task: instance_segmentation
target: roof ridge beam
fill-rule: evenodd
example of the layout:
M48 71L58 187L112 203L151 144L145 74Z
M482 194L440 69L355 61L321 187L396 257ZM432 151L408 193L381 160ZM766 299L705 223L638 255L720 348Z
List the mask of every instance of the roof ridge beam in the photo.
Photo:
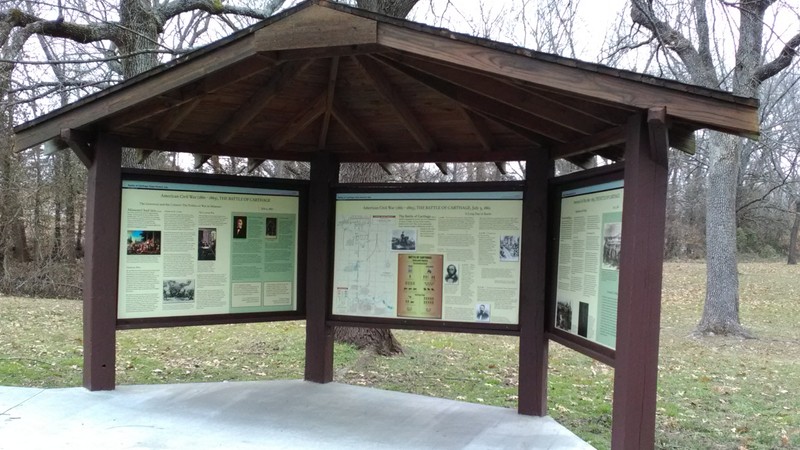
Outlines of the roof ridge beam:
M339 59L338 55L331 58L328 79L326 104L318 144L318 149L323 150L326 146L335 95L336 86L338 78Z

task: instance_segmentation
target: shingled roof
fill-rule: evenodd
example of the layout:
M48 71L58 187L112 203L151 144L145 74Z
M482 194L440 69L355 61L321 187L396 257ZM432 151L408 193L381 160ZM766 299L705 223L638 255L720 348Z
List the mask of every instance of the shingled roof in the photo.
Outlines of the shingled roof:
M15 128L17 149L22 150L54 138L69 142L90 160L93 135L101 132L116 136L125 147L266 159L306 160L319 150L336 153L341 161L499 161L524 159L529 152L548 151L551 158L569 158L577 163L595 153L613 160L622 159L625 123L631 115L657 109L665 112L672 146L691 151L693 131L703 127L749 137L758 135L757 101L732 94L547 54L376 14L325 0L310 0L208 46Z

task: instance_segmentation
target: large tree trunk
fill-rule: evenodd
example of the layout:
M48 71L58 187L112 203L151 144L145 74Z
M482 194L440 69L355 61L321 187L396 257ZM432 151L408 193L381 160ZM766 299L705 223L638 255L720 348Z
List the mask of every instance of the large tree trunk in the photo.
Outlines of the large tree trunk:
M796 199L794 203L794 217L793 224L790 231L790 235L788 251L788 264L793 265L797 264L797 248L798 232L800 229L800 199Z
M380 355L387 356L402 354L403 350L400 344L389 329L362 328L344 327L336 327L334 333L334 339L339 342L343 342L353 345L359 349L366 349L371 350Z
M706 298L702 317L696 331L702 334L716 334L751 336L740 324L739 315L738 277L736 251L736 221L735 212L739 159L741 142L737 137L714 133L710 147L709 170L707 181L707 215L706 220L707 264Z
M360 8L394 17L403 18L407 16L419 0L356 0L356 4Z

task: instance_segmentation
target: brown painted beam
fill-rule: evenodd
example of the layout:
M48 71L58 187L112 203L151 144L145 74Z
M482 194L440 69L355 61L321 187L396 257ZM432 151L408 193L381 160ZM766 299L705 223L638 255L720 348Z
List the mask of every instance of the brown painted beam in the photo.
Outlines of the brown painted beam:
M376 89L387 101L400 118L405 127L418 143L423 150L433 152L437 150L437 146L431 135L419 121L412 110L389 81L379 64L369 57L361 56L354 57Z
M195 110L202 100L201 98L195 98L195 99L187 103L181 105L176 112L167 116L164 121L154 134L157 139L165 139Z
M270 159L292 161L308 161L315 149L311 148L304 152L296 151L278 151L266 149L262 147L221 145L213 143L209 140L205 142L192 142L168 140L160 140L145 136L114 135L121 143L125 147L143 149L150 151L167 151L187 153L202 155L213 155L237 157Z
M471 112L471 111L463 107L458 109L462 114L469 127L475 135L483 148L487 151L492 151L494 148L494 140L492 131L484 118Z
M154 150L144 149L136 149L136 158L137 164L141 165L145 163L148 158L154 153Z
M107 120L103 118L103 129L115 132L121 129L144 121L161 114L166 113L196 100L202 100L206 95L215 93L238 82L259 74L272 68L276 65L274 59L260 55L255 55L251 58L234 64L220 71L181 87L164 93L130 108L119 114L111 115Z
M391 176L394 175L392 168L392 164L390 163L378 163L381 168L386 174Z
M282 128L280 132L273 136L268 145L269 149L279 150L283 147L293 138L317 119L324 113L326 102L326 96L324 93L311 102L308 107L299 113L294 117Z
M337 121L359 145L363 149L370 153L374 153L378 152L378 148L371 137L361 126L358 120L351 115L344 104L337 100L332 104L332 115Z
M247 161L247 172L250 173L254 172L255 170L265 162L265 159L255 158L248 158Z
M521 148L488 152L478 148L462 149L456 152L438 152L432 153L419 151L415 152L383 152L373 153L359 152L339 153L338 156L341 162L364 162L387 163L407 163L466 162L494 162L498 160L507 161L518 161L527 159L534 152L548 153L540 149Z
M590 136L583 137L569 142L560 144L553 147L550 155L551 159L567 158L588 153L607 147L620 144L624 142L626 136L624 127L612 127Z
M326 383L333 380L333 328L327 324L330 300L330 288L332 269L333 242L331 233L335 206L330 190L332 184L338 183L339 173L339 163L329 152L319 152L312 158L309 190L308 233L307 239L309 243L307 256L306 285L306 353L305 380L320 383Z
M84 351L83 386L90 390L113 390L115 386L115 353L117 308L121 194L121 147L118 141L105 135L100 135L97 140L95 157L90 167L88 176L84 287L83 294L83 341Z
M252 75L266 68L266 56L257 55L253 48L253 36L249 35L225 45L223 52L211 51L198 54L179 63L173 62L160 66L155 74L151 71L80 101L16 128L16 145L18 150L31 147L58 135L62 128L77 129L132 108L146 100L154 99L171 91L199 82L194 88L200 91L197 95L208 92L204 89L219 89L206 83L209 79L209 74L219 72L224 76L237 73L230 67L247 59L253 59L245 63L245 73L235 76L231 81Z
M212 155L195 153L193 156L194 158L194 169L199 169L208 161L209 161Z
M520 278L520 298L519 315L520 321L519 376L519 403L518 410L520 414L543 416L547 414L548 341L545 336L546 314L546 290L548 202L548 181L552 174L553 165L544 151L530 154L526 162L526 176L523 205L521 265L524 271Z
M634 106L643 109L658 105L666 105L671 116L680 120L704 125L710 128L756 138L759 132L757 106L714 98L709 95L695 94L668 87L652 85L597 71L573 67L529 56L491 49L444 37L427 34L381 22L378 26L378 43L390 48L524 81L559 92L570 92L613 104Z
M95 138L95 135L78 130L72 129L62 129L59 134L60 139L64 141L80 160L87 168L92 166L95 156L94 142Z
M278 66L275 72L269 79L266 84L255 92L245 104L238 108L236 112L224 123L219 127L214 137L215 141L221 144L226 144L243 128L247 126L269 103L272 99L276 96L297 76L307 67L313 62L311 61L301 61L282 64Z
M332 117L333 107L336 91L335 93L338 76L339 62L339 57L331 57L328 79L325 110L322 120L322 125L318 145L318 149L322 150L326 147L331 117Z
M569 108L544 96L518 87L511 83L500 81L492 77L460 69L450 65L444 65L422 58L394 53L387 57L400 63L408 65L428 74L447 81L466 89L485 96L490 97L505 105L531 114L543 122L573 130L581 134L592 134L604 128L604 124L578 110Z
M641 115L635 115L628 123L626 140L621 254L617 312L617 330L612 422L612 448L623 450L645 450L654 449L657 388L664 231L668 172L664 147L653 147L650 141L647 120Z
M651 157L657 164L666 166L669 146L669 140L667 112L665 107L649 108L647 115L647 121L650 141ZM665 159L661 160L662 156Z
M457 85L445 79L434 76L388 58L378 57L378 61L401 72L413 79L427 86L461 105L495 119L500 119L513 124L521 128L529 130L552 141L563 142L573 140L575 136L580 134L554 123L547 123L529 112L515 108L511 108L489 96L475 92Z

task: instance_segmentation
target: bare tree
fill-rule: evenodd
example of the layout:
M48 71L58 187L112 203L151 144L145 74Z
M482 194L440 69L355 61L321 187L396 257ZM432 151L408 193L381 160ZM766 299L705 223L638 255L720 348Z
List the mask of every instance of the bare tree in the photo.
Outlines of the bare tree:
M672 72L681 72L693 83L712 88L727 87L736 94L749 97L757 96L762 83L780 72L790 65L800 44L800 33L782 42L771 36L765 41L765 15L776 0L752 0L734 3L699 0L688 0L678 3L684 8L667 7L664 3L650 0L631 0L630 16L634 24L645 36L644 42L626 44L631 48L649 45L658 50L667 63L680 62L681 68L671 67ZM703 314L696 332L745 336L751 335L740 323L736 247L736 224L737 188L745 142L736 137L713 133L709 144L706 207L707 290ZM733 67L727 71L724 46L715 46L712 37L717 17L728 19L735 29L730 31L738 36ZM738 20L727 16L733 12L738 13ZM671 19L674 25L669 22L669 13L677 11ZM710 17L707 10L709 5L714 6Z

